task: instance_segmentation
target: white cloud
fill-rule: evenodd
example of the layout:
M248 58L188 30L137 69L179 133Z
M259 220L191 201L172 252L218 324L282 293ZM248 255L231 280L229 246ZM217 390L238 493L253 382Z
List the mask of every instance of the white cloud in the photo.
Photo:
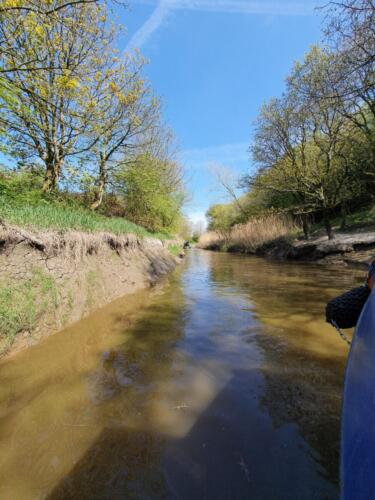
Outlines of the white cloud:
M196 0L133 0L135 3L156 6L152 14L135 34L127 45L126 50L128 51L134 48L141 48L150 38L153 34L163 23L169 12L173 10L187 10L211 12L233 13L253 15L266 15L281 16L285 15L294 16L312 15L316 3L311 0L288 1L282 0Z

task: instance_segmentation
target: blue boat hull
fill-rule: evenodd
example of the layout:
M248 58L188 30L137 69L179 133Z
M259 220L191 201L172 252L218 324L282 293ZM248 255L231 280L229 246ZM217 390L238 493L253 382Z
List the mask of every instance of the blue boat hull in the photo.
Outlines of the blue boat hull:
M375 290L370 296L363 310L357 326L348 361L345 380L341 440L341 500L375 500Z

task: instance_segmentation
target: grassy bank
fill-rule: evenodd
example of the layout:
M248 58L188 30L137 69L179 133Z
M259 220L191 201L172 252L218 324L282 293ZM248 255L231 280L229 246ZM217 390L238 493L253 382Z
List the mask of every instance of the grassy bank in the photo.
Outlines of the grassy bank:
M145 229L121 217L108 217L77 206L71 206L62 203L46 202L25 205L4 197L0 199L0 217L3 221L26 228L35 229L70 230L75 230L87 232L110 232L118 235L131 233L136 234L142 237L148 236L163 239L167 238L167 235L162 233L150 233Z
M45 193L41 190L42 178L39 172L20 171L11 172L0 169L0 219L7 223L29 229L62 231L73 230L91 233L100 232L108 232L118 235L129 234L135 234L142 237L148 236L163 239L169 238L167 228L161 232L152 232L126 219L126 212L115 197L108 196L100 211L95 212L89 209L84 193L61 191Z

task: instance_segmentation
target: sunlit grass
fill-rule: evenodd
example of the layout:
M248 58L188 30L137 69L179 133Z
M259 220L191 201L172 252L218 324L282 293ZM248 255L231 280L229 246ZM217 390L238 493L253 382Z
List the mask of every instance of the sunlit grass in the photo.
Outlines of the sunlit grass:
M13 203L8 199L0 199L0 218L6 222L26 228L34 229L65 230L74 230L88 232L110 232L118 235L131 233L143 237L156 237L162 239L167 238L167 235L162 233L151 233L142 227L135 224L121 217L107 217L103 215L91 212L90 210L78 207L66 206L59 204L44 203L37 204Z

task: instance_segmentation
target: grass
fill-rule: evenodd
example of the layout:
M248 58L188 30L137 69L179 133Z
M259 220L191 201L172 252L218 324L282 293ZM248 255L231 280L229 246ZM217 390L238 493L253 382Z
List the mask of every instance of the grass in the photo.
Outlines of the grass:
M0 284L0 352L6 350L12 343L18 332L25 331L29 331L33 329L39 316L46 311L56 309L58 305L58 293L56 285L53 278L45 273L42 269L34 268L29 279L25 281L13 281Z
M87 209L79 207L40 201L38 204L28 204L16 202L8 197L0 196L0 218L9 223L23 227L33 229L74 230L88 232L92 233L97 232L109 232L118 235L133 233L141 237L155 237L161 239L167 239L168 235L161 233L150 233L145 229L121 217L107 217L98 213L94 213Z
M171 254L175 256L177 256L181 253L182 249L183 248L179 245L175 244L172 244L168 246L168 249Z
M373 207L368 207L347 215L346 220L346 225L344 229L341 228L342 221L342 217L337 217L331 220L332 226L335 232L349 232L353 231L375 225L375 206L371 206ZM312 226L312 235L315 235L324 229L324 224L322 220L321 222L317 223Z
M348 214L346 220L346 224L347 228L359 226L364 226L368 225L375 224L375 207L368 207L370 208L363 209L359 211L352 214ZM341 223L341 219L335 219L333 222L333 227L340 227Z

